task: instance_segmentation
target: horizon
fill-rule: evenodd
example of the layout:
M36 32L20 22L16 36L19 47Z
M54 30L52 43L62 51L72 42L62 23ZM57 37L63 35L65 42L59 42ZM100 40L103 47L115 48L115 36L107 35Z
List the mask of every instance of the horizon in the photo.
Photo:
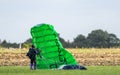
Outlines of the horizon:
M17 42L10 42L10 39L9 41L7 40L4 39L4 40L2 40L0 38L0 42L3 42L5 40L5 41L11 43L15 43L20 44ZM72 41L68 39L66 41L63 37L59 36L62 38L67 42L67 41L72 42L74 41L74 37L72 40ZM32 40L32 37L29 38L22 42L20 43L23 43L27 40L31 38ZM88 36L89 35L85 36L84 34L81 34L82 35L86 37L87 38ZM110 33L106 31L108 34L114 34L114 33ZM92 30L92 31L88 33L88 34L92 32L93 31L95 30ZM103 29L95 29L97 30L101 30ZM116 36L117 38L119 38L120 39L119 37L118 37L117 36L115 33ZM75 38L79 35L80 35L79 33ZM103 30L103 31L104 31L105 30Z

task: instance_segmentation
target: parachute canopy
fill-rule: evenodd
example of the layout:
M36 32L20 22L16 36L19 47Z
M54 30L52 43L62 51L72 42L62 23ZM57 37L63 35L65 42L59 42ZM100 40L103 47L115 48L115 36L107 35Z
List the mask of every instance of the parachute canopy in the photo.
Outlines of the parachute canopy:
M74 57L73 57L71 53L70 53L64 48L63 47L60 41L59 42L58 34L55 30L53 26L49 24L39 24L31 28L32 41L33 45L37 48L39 52L36 57L37 63L37 69L52 69L57 68L62 65L71 64L78 64Z

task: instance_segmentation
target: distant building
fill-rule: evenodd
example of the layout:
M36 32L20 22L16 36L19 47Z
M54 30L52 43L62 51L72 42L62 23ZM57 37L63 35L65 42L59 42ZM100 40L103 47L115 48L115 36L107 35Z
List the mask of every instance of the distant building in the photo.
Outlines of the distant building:
M0 38L0 40L0 45L2 42Z
M19 43L19 49L23 48L22 47L22 45L21 47L22 43Z

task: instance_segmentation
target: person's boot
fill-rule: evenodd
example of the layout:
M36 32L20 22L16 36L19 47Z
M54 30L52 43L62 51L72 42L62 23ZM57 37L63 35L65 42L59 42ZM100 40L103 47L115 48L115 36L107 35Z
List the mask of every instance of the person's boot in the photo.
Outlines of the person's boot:
M34 65L34 70L36 70L36 62Z
M32 69L33 65L34 64L30 64L30 70L33 70L33 67Z

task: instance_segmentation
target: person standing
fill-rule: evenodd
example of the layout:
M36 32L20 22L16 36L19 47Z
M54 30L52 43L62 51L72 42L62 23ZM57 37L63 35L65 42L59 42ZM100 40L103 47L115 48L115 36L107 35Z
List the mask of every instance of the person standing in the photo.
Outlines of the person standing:
M29 51L28 51L26 56L28 56L30 60L30 69L32 70L36 70L36 55L37 53L34 45L32 45L30 49L29 47Z

